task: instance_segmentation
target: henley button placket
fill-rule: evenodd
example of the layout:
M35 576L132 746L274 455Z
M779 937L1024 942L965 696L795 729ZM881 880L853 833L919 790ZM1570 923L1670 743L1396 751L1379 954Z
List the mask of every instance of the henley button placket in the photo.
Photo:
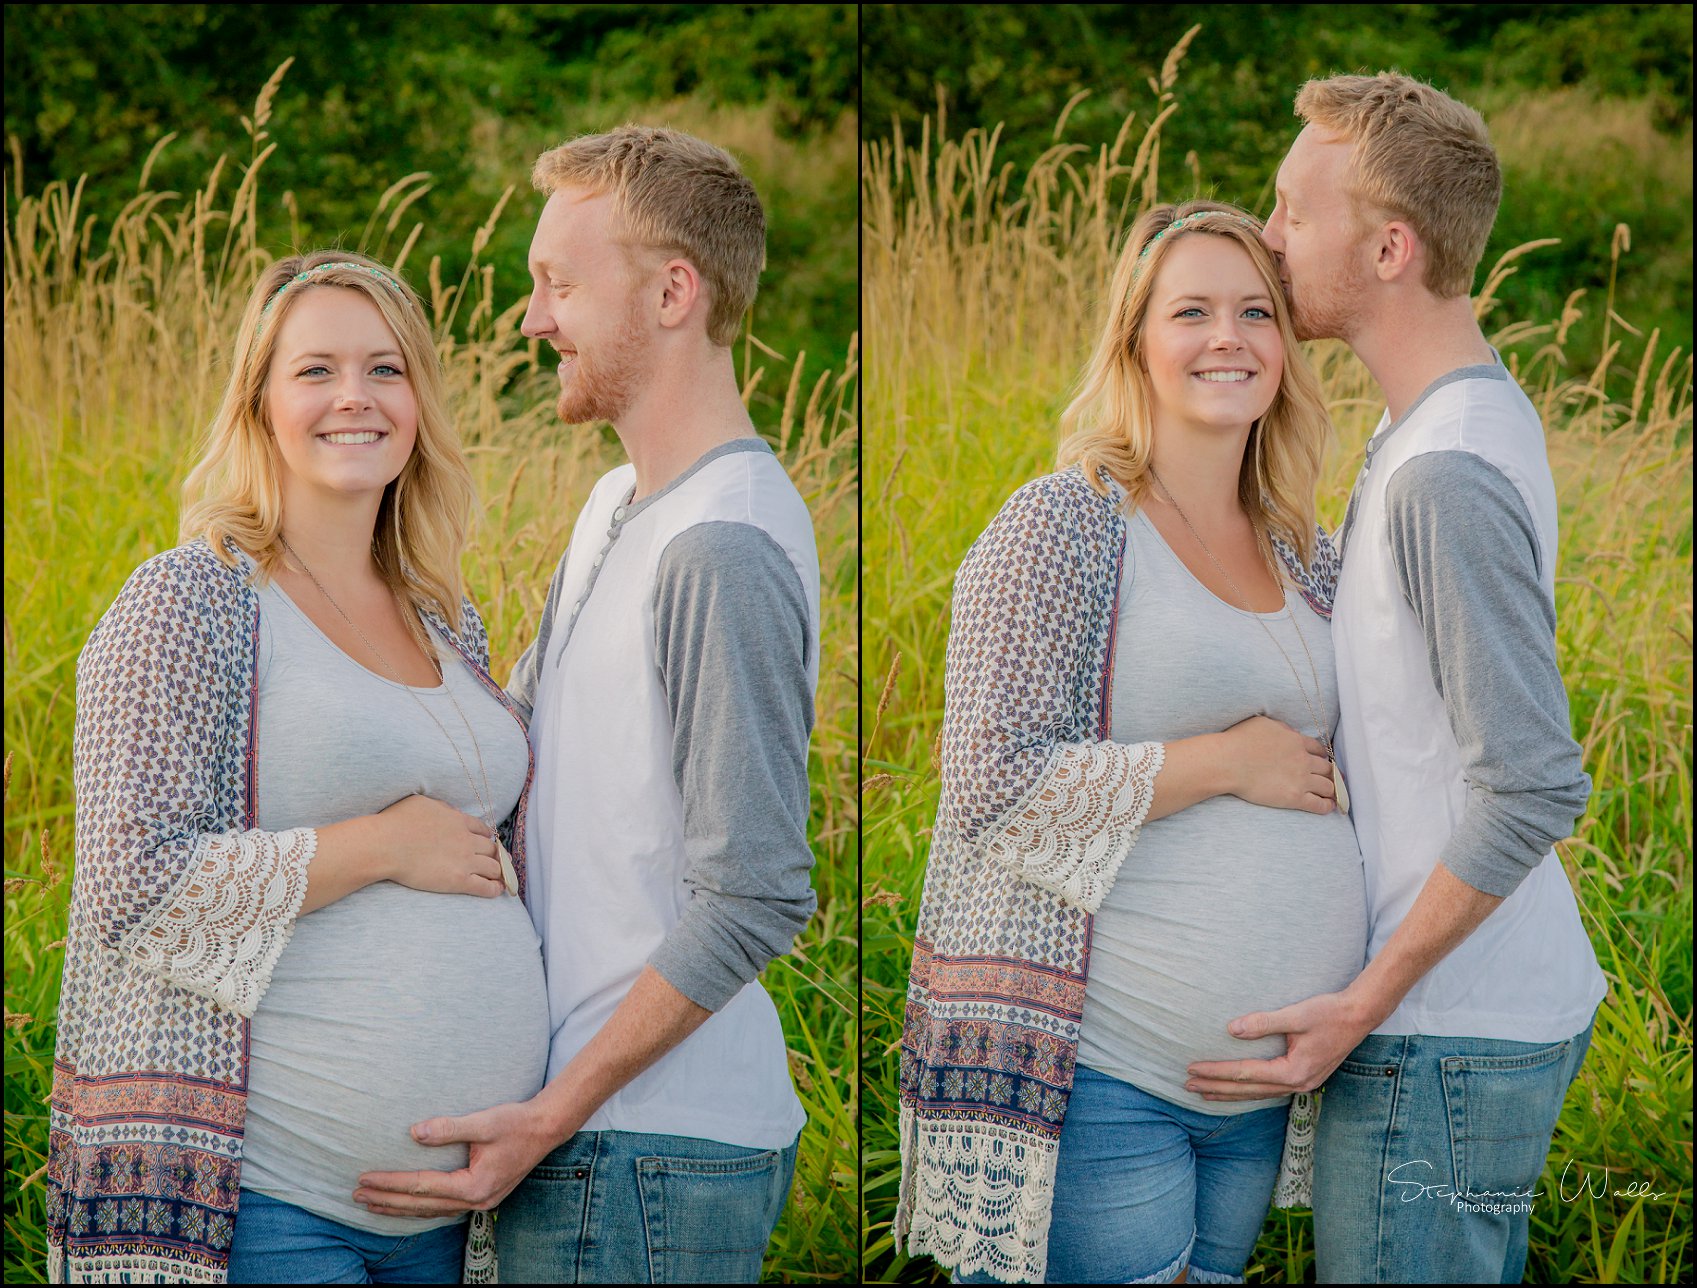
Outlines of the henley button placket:
M568 646L577 621L595 586L599 573L612 546L622 532L622 524L629 507L621 505L613 512L613 524L609 527L606 542L592 561L591 575L583 593L573 606L568 622L566 634L554 664L558 669Z

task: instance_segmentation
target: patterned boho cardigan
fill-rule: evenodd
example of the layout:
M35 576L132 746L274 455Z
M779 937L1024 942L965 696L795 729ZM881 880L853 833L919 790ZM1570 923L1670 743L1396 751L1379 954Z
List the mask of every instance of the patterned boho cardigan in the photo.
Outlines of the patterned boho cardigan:
M238 1202L248 1074L249 1023L298 917L317 840L310 827L270 833L256 828L259 609L245 554L231 570L200 540L160 554L137 569L96 627L78 661L74 752L76 855L53 1076L46 1209L51 1282L225 1282ZM476 609L466 601L458 632L426 613L481 682L524 725L519 713L488 673L488 641ZM489 1214L473 1213L468 1239L467 1282L493 1282L495 1269ZM524 820L530 785L528 773L524 793L502 832L524 886Z
M1089 964L1092 918L1131 848L1150 805L1163 756L1161 743L1119 744L1110 740L1114 638L1126 534L1125 492L1105 475L1107 499L1075 467L1031 482L1014 494L967 554L956 579L947 649L939 801L916 933L901 1052L900 1125L902 1176L894 1236L913 1255L927 1253L959 1275L982 1270L1008 1282L1044 1282L1058 1142L1073 1076ZM1295 1097L1276 1203L1306 1203L1314 1123L1313 1097ZM1338 558L1322 530L1311 571L1283 541L1273 543L1293 583L1315 611L1329 618Z

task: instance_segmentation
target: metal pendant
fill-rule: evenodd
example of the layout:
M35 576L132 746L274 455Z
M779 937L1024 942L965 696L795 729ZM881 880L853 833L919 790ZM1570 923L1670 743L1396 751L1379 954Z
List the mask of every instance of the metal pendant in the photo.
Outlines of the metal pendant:
M1350 813L1350 800L1348 792L1340 766L1333 759L1331 767L1331 774L1334 785L1336 805L1340 812L1346 816Z
M515 866L509 851L497 836L497 857L501 867L503 881L508 894L517 897L519 893L519 885Z

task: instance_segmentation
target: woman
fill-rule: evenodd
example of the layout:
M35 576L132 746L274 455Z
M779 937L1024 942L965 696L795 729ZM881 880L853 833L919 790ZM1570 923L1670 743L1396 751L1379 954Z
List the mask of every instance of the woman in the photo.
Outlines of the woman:
M1072 408L1061 470L1017 491L974 546L957 577L947 664L941 797L916 939L902 1061L903 1182L896 1237L954 1267L961 1281L1230 1282L1242 1277L1293 1130L1289 1162L1299 1165L1312 1118L1292 1119L1286 1101L1206 1102L1183 1085L1191 1060L1281 1054L1282 1039L1246 1045L1225 1032L1230 1018L1339 988L1362 968L1366 934L1361 866L1327 741L1338 717L1327 622L1336 559L1314 520L1314 491L1328 427L1316 380L1297 350L1276 268L1251 218L1228 206L1195 202L1153 209L1134 226L1111 282L1108 321Z
M411 1122L533 1096L543 1082L549 1029L538 942L521 901L529 745L521 718L489 675L485 630L462 590L459 562L473 503L472 484L449 419L437 357L423 306L396 274L359 255L321 251L271 265L254 290L235 343L231 377L202 459L189 478L181 544L136 570L79 658L75 756L77 848L52 1104L48 1213L53 1278L120 1276L203 1282L458 1282L463 1260L481 1276L491 1255L481 1218L468 1253L464 1221L376 1217L352 1201L363 1170L466 1165L411 1141Z

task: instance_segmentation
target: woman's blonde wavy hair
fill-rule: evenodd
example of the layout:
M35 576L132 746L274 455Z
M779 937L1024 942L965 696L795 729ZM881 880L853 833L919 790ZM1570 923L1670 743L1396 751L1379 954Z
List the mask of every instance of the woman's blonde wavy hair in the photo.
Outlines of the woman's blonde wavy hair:
M1330 426L1319 384L1296 339L1276 264L1259 237L1260 223L1236 207L1208 200L1154 206L1136 221L1124 245L1111 280L1105 327L1061 422L1068 435L1059 450L1059 468L1078 463L1096 491L1107 494L1098 472L1104 471L1126 489L1132 509L1144 503L1150 489L1153 431L1149 381L1143 350L1145 325L1152 285L1173 245L1186 237L1202 235L1222 237L1243 247L1263 279L1283 342L1284 364L1279 388L1266 413L1253 424L1240 471L1239 496L1264 549L1271 555L1269 537L1277 535L1296 549L1305 564L1312 561L1315 529L1315 494ZM1188 221L1169 236L1161 235L1181 218Z
M234 345L230 375L219 410L204 436L199 460L185 481L179 542L204 538L220 561L237 565L225 542L232 541L256 561L262 579L269 579L282 564L280 462L265 397L277 339L289 310L308 291L330 286L359 292L375 305L398 342L419 414L416 444L400 475L386 487L377 516L372 549L384 579L405 604L437 613L452 629L459 630L464 584L460 561L474 517L475 489L449 410L438 354L424 306L398 273L363 255L337 250L319 250L278 260L263 273L246 304ZM329 269L305 283L292 283L297 274L331 263L353 263L364 267ZM421 637L412 614L404 614L408 627Z

